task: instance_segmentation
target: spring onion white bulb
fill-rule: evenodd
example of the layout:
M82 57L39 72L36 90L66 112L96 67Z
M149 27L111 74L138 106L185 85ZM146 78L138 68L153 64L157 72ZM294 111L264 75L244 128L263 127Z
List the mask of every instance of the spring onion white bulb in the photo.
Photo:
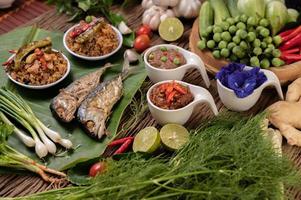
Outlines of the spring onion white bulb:
M14 127L14 131L19 138L25 145L29 147L33 147L35 146L35 142L33 138L27 135L12 124L12 123L0 110L0 119L5 123L9 125Z
M55 144L46 136L43 130L39 127L35 127L40 137L47 149L49 153L54 154L56 153L56 149L57 149Z
M73 145L71 141L67 139L62 139L59 141L59 145L60 144L67 149L73 148L72 147Z
M57 143L62 139L59 133L50 129L44 125L41 121L37 120L40 126L45 133L52 141Z
M48 151L46 147L40 140L36 140L35 143L36 143L35 147L35 151L39 158L41 158L45 157L48 153Z
M15 127L14 130L14 131L21 141L28 147L33 147L35 146L35 142L32 137L28 136L20 130L19 129Z

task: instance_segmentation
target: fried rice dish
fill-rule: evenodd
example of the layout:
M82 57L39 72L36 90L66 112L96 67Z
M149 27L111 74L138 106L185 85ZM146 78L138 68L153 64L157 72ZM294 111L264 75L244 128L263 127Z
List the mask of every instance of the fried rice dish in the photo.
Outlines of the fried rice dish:
M103 18L98 18L100 19L94 17L90 24L85 21L81 21L79 25L72 30L66 37L66 43L70 50L80 55L92 57L105 55L110 53L115 50L118 46L119 42L117 34L110 25L105 22Z
M67 70L67 61L60 52L53 51L51 47L51 42L50 38L46 38L46 39L38 41L33 42L22 47L18 50L13 58L9 60L4 64L6 72L16 81L24 84L37 86L49 84L55 82L64 76Z

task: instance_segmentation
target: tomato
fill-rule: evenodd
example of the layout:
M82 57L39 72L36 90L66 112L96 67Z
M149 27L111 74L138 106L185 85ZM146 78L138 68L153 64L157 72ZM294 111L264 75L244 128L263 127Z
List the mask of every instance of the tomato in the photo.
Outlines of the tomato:
M89 176L91 177L95 177L97 174L102 173L106 170L107 167L105 162L98 162L94 164L93 164L90 169L89 172Z
M150 39L148 35L144 34L139 36L135 39L134 44L134 48L135 48L137 52L142 52L150 46Z
M137 36L145 34L149 36L150 38L152 36L152 32L151 28L147 25L144 25L140 26L136 32L136 34Z

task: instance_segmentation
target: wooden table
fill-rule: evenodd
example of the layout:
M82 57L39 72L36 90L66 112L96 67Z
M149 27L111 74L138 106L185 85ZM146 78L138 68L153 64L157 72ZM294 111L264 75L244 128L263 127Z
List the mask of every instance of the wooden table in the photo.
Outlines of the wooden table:
M66 187L70 183L64 183L60 185L52 185L45 182L40 178L34 175L0 175L0 196L12 197L17 196L22 196L33 193L56 188ZM68 22L68 17L64 15L58 15L54 9L49 11L38 17L26 25L31 25L36 23L39 27L50 30L63 32L73 25L73 23ZM268 106L278 100L276 92L273 90L265 90L262 96L256 105L249 111L244 114L249 115L253 115L264 110ZM128 10L128 12L124 11L119 11L123 13L127 20L130 27L136 29L141 23L141 18L143 11L140 6L136 6ZM206 105L199 105L190 120L187 126L192 127L196 124L198 124L203 120L213 117L213 114ZM300 168L301 167L300 148L288 146L284 143L283 148L284 153ZM193 21L186 20L188 21L184 21L185 27L184 35L177 41L172 44L174 44L188 49L189 37ZM190 83L198 85L205 86L199 73L195 70L191 70L186 75L184 80ZM146 126L154 125L156 123L148 111L147 111L138 126L130 130L134 132ZM209 90L213 96L217 106L220 111L225 109L218 96L216 87L216 83L213 76L211 76L211 86ZM152 39L152 45L163 43L163 42L156 34ZM292 192L296 199L301 199L301 193L292 189L286 190ZM117 12L119 8L114 8ZM106 153L110 153L108 150Z

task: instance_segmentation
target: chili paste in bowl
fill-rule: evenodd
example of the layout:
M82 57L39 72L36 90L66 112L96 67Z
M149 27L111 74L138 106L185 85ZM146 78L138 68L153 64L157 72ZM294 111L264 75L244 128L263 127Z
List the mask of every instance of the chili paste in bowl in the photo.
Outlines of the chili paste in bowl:
M154 67L162 69L174 69L181 66L186 64L187 62L183 54L178 51L180 50L176 49L169 49L166 47L163 46L159 48L150 52L147 59L148 59L149 64L153 66Z
M173 110L182 108L186 106L191 103L194 99L194 97L189 88L181 84L174 81L172 82L163 83L154 87L150 93L150 99L153 104L160 108L164 109Z

